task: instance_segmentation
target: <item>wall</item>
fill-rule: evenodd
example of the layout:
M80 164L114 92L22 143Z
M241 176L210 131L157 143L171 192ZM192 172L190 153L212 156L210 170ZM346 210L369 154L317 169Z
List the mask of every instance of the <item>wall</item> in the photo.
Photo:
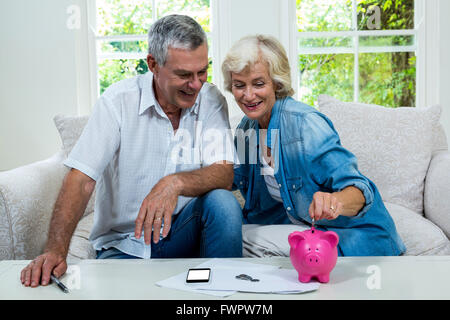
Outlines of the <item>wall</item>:
M67 0L11 0L0 2L0 71L0 170L7 170L49 157L60 148L61 143L52 119L58 113L74 115L78 113L77 88L75 33L66 27L67 13L68 6L76 2Z
M69 30L66 25L68 17L67 8L74 4L79 5L81 12L81 18L87 19L86 4L88 0L2 0L0 6L0 135L0 171L10 169L49 157L59 149L61 143L52 119L58 113L71 115L88 113L92 105L88 50L86 25L83 19L79 30ZM293 10L287 6L288 1L270 0L212 0L217 21L222 26L218 30L220 42L215 44L213 49L218 61L222 61L233 42L248 34L261 33L270 34L280 39L286 47L289 42L289 28L280 16L287 17L286 11ZM440 48L439 101L443 107L442 123L450 142L450 37L449 0L438 0L439 4L439 36ZM242 114L230 94L226 94L232 114L236 115L232 121L237 122ZM219 69L215 74L215 81L221 88L222 80ZM289 53L292 63L292 53L292 49Z
M450 0L440 0L439 8L440 14L439 20L440 28L440 78L439 87L440 91L439 95L440 97L439 102L443 108L443 114L442 112L441 122L446 132L448 142L450 143L450 21L449 17L450 13Z
M284 41L283 26L280 19L280 13L288 2L275 0L229 0L225 1L219 0L211 0L214 13L218 26L219 30L215 30L221 42L213 48L217 61L221 64L232 44L244 36L254 34L268 34L280 39L286 48L289 42L287 37ZM224 93L227 99L230 111L230 121L232 127L236 126L239 122L243 115L231 94L223 90L223 79L219 68L214 75L214 81Z

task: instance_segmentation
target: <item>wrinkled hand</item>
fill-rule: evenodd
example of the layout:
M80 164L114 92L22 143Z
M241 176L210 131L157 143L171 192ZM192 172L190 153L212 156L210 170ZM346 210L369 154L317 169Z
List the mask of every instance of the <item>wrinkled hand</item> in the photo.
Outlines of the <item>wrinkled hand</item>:
M65 273L67 269L67 265L65 255L53 252L47 252L33 259L21 272L20 280L24 286L29 287L27 286L36 287L40 285L40 284L46 286L50 281L50 275L52 274L56 276L57 278L61 276Z
M310 217L315 219L315 221L322 219L332 220L337 218L343 211L343 205L337 198L335 193L317 192L313 195L313 199L310 205L309 209L309 213Z
M153 239L154 243L158 243L160 238L160 232L163 221L164 223L162 235L165 238L169 232L171 225L172 214L176 206L179 194L175 186L174 176L166 176L157 183L143 201L135 223L135 237L139 239L144 229L144 240L147 245L150 245L152 229L153 227Z

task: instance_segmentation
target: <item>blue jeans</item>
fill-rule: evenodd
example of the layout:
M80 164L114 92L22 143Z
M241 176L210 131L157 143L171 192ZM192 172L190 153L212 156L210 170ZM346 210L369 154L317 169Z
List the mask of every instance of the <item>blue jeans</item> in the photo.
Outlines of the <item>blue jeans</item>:
M223 189L217 189L209 192L204 195L194 199L185 206L178 215L173 216L171 229L167 237L161 240L156 244L151 241L151 258L190 258L235 257L242 257L242 212L239 203L231 192ZM111 258L122 259L135 259L135 257L124 253L115 248L110 248L97 251L97 259L107 259Z

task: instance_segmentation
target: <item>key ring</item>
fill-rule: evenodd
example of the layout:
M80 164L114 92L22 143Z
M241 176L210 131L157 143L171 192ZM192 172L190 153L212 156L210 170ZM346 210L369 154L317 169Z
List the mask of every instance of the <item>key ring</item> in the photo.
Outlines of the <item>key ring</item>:
M261 280L257 279L254 279L250 276L245 274L242 274L238 275L234 278L241 280L247 280L253 282L257 282Z

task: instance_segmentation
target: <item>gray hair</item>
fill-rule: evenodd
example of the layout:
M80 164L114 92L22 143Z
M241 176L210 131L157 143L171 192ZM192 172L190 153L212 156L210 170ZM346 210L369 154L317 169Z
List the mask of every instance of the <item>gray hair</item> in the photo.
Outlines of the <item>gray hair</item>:
M246 68L260 62L266 63L268 67L269 75L274 83L276 88L275 93L278 99L293 95L294 91L291 84L290 66L286 52L280 42L274 37L266 35L251 35L242 38L235 43L229 51L222 64L222 71L224 79L224 86L226 90L231 92L232 88L232 84L231 73L240 73Z
M207 35L200 25L191 17L184 15L173 14L161 18L151 25L148 34L148 53L154 57L159 66L163 66L166 61L169 46L173 48L190 50L194 50L204 43L207 43Z

